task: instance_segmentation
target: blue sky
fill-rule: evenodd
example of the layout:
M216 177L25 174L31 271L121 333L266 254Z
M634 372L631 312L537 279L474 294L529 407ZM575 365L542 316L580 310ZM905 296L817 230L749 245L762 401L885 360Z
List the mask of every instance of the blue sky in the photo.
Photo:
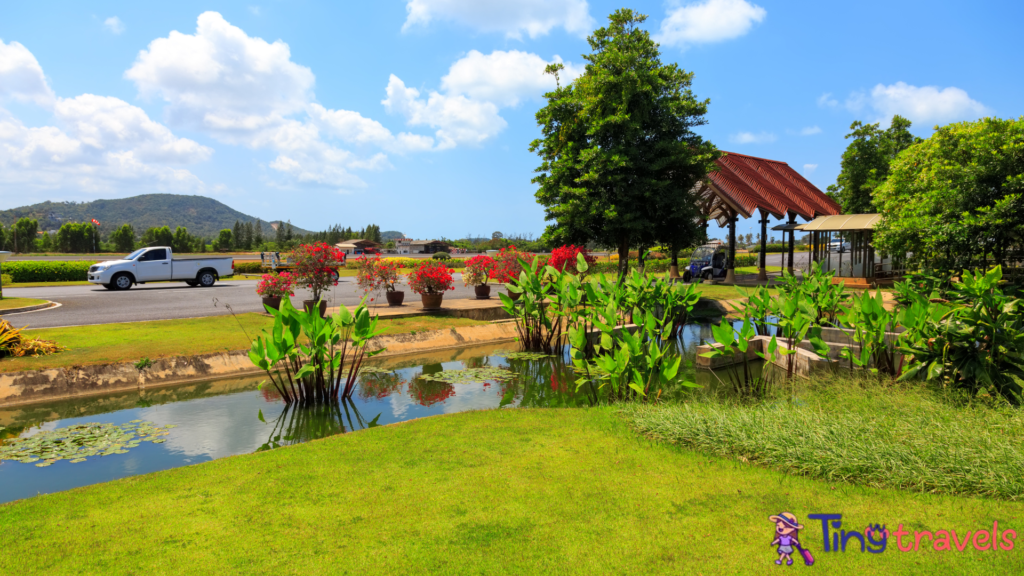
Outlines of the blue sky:
M581 69L586 35L622 4L580 0L402 0L391 2L114 2L14 3L0 1L0 207L8 208L46 200L89 200L158 192L208 195L264 220L285 219L315 230L337 223L358 228L370 222L417 237L488 235L494 231L540 235L545 225L530 180L538 161L526 148L538 133L534 115L550 82L541 72L545 64L560 58L570 71ZM1024 114L1020 68L1022 2L826 2L723 0L683 2L634 2L628 6L650 16L646 26L662 43L663 58L695 73L694 93L711 100L708 124L698 131L721 149L786 161L823 190L834 181L852 120L883 121L897 113L911 118L916 134L927 137L934 125L986 116L1017 117ZM739 233L754 231L754 221L744 221Z

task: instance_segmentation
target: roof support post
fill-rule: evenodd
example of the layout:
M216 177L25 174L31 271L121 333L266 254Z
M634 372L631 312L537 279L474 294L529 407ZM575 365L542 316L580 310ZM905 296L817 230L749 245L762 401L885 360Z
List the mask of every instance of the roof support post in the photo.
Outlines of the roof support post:
M794 257L795 239L795 230L791 229L788 248L789 258L788 269L791 276L794 272L794 265L793 261ZM796 214L793 212L789 212L789 224L796 224Z
M761 226L760 241L759 268L757 281L761 282L767 282L768 279L766 267L767 247L767 235L768 213L762 208L760 212L761 217L760 221Z
M728 260L726 264L726 269L725 282L730 283L735 283L735 273L736 233L736 225L738 216L734 215L729 220L729 234L728 238L729 242L728 255Z

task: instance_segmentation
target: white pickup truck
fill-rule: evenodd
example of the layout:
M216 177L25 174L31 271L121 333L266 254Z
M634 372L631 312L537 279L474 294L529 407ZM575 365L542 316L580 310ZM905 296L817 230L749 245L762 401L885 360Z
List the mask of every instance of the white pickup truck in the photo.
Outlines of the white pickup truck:
M147 247L135 251L119 260L102 262L90 267L88 273L88 281L111 290L126 290L137 284L165 281L183 281L190 286L211 287L219 278L232 276L234 272L233 257L201 258L173 258L171 247Z

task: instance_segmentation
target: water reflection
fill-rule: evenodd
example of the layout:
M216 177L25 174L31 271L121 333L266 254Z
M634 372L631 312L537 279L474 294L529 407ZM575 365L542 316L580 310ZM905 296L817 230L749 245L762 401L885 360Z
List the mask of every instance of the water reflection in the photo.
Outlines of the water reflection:
M365 420L354 402L343 398L341 402L302 406L295 404L285 404L284 408L277 418L270 422L271 428L268 438L256 451L263 451L288 445L319 439L346 432L378 426L379 414L370 421ZM256 417L261 421L267 423L261 409Z

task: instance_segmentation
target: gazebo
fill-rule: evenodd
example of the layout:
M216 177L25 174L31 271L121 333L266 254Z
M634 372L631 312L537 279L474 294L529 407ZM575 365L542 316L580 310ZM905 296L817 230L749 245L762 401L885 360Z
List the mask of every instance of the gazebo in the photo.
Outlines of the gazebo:
M891 284L900 271L892 269L892 260L884 256L878 258L873 246L873 230L882 219L881 214L856 214L819 217L796 228L812 234L811 253L814 262L821 262L825 270L835 271L834 283L842 279L849 288L867 288L881 284ZM833 233L840 243L840 249L834 251L831 246L833 242ZM849 242L843 242L844 237Z
M761 233L761 245L758 280L767 280L766 261L768 218L789 219L782 228L784 240L786 230L790 234L788 247L789 257L789 269L792 274L797 216L809 221L819 216L840 214L841 210L838 204L784 162L728 152L716 161L718 169L710 173L698 188L704 222L714 219L721 226L728 226L729 256L725 281L735 281L736 223L739 217L749 218L756 214L760 215Z

